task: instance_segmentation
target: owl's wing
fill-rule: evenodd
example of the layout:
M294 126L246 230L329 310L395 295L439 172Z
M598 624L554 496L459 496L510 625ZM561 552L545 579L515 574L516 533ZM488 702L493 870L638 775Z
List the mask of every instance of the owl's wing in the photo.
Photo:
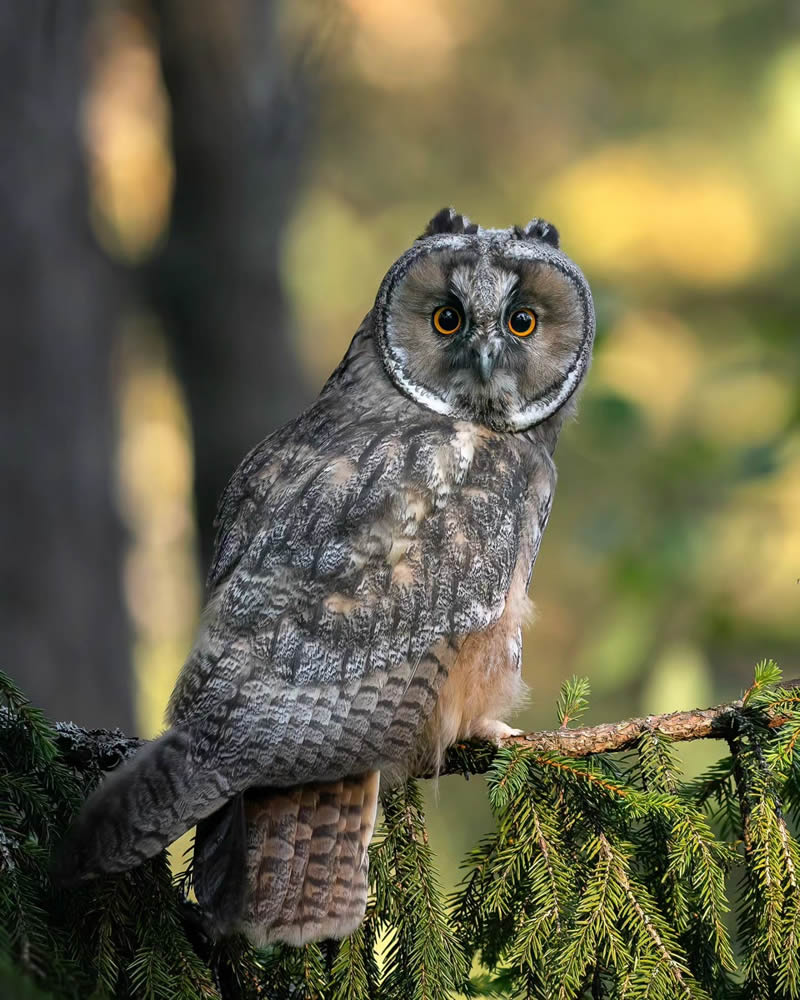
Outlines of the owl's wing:
M502 612L524 533L533 554L538 546L539 525L530 523L529 483L537 479L534 450L465 425L459 429L434 415L399 428L394 419L315 424L314 412L250 454L235 477L221 504L217 552L210 577L211 597L199 639L178 683L170 707L171 729L141 755L129 767L129 777L116 777L117 816L125 799L137 813L136 831L115 837L114 856L124 868L151 854L248 787L327 780L407 761L463 638L494 623ZM87 810L90 820L105 827L113 823L107 801Z
M530 471L517 448L438 421L408 426L399 434L395 424L376 420L333 432L321 446L318 436L297 433L250 456L222 504L216 557L211 575L212 597L203 631L170 705L172 721L206 728L216 756L226 751L218 735L224 729L233 769L265 784L291 784L310 779L331 779L407 755L462 638L493 623L502 612L529 514L526 499Z

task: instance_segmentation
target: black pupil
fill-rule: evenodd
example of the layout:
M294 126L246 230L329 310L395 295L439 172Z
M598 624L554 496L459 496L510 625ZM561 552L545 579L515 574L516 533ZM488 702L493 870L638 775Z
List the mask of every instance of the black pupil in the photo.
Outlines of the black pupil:
M458 328L460 321L459 314L453 308L445 308L439 313L438 320L439 326L446 331L452 331Z
M517 311L512 315L510 323L513 330L519 333L526 333L530 329L531 323L531 318L529 313L525 311Z

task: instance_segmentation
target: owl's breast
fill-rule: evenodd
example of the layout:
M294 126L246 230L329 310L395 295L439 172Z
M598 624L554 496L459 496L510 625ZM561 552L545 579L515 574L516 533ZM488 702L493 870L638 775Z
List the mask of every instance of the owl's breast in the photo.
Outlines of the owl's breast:
M435 710L423 734L421 756L432 755L439 760L446 747L460 739L483 734L486 720L504 719L525 699L527 688L521 673L522 647L522 627L533 618L534 607L527 594L528 567L525 560L520 560L503 613L497 621L487 629L472 633L465 638L459 653L440 690Z
M420 755L440 759L444 749L455 741L485 734L487 721L505 718L524 700L527 690L521 674L523 627L533 619L534 607L527 593L533 567L550 510L555 482L555 470L548 454L536 451L522 456L512 453L506 448L497 448L489 469L476 468L466 481L464 491L473 502L516 505L521 519L515 563L500 616L491 624L461 637L460 651L439 692L436 708L423 733ZM525 461L528 471L525 492L508 493L505 476L518 461Z

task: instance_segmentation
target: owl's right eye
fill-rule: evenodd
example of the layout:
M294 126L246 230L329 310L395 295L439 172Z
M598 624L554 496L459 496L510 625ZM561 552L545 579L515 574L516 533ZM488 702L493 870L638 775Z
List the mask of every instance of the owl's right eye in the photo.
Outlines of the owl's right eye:
M459 310L451 306L441 306L435 310L432 316L432 324L435 330L439 333L448 336L455 334L461 328L463 320Z

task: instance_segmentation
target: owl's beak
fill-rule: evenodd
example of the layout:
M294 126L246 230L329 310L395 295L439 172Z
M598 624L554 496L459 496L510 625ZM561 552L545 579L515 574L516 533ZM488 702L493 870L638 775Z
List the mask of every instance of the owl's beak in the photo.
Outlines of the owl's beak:
M495 340L490 340L479 343L473 347L473 366L480 379L484 384L488 383L496 366L499 357L501 345Z

